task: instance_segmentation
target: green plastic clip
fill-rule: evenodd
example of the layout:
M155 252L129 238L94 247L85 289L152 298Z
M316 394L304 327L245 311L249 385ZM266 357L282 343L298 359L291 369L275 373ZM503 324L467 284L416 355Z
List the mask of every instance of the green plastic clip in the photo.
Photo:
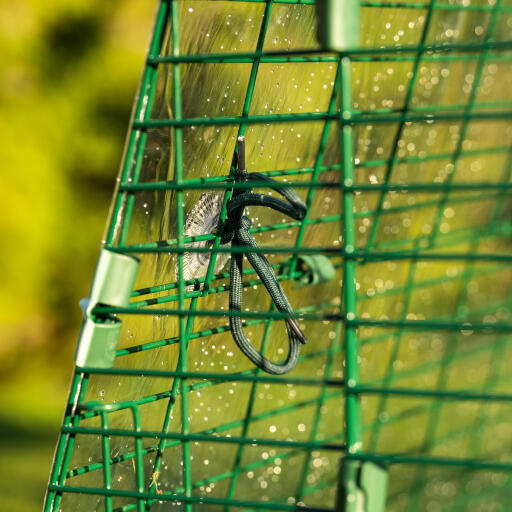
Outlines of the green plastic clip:
M359 46L360 32L360 4L359 0L316 0L318 22L317 29L317 37L323 49L329 51L340 51Z
M313 255L302 255L297 258L297 264L296 269L302 273L300 278L294 280L299 284L299 287L318 284L330 281L335 278L335 270L330 260L325 256L321 254L317 254ZM281 273L286 274L289 270L289 260L282 265Z
M337 504L335 508L336 512L385 512L387 492L387 471L384 467L369 461L364 462L353 460L343 460L341 467L341 483L338 490Z
M124 307L128 305L129 299L134 286L139 263L138 259L129 255L113 252L103 248L100 253L88 299L84 299L79 303L84 312L84 319L80 333L75 358L75 364L80 367L107 368L112 367L121 328L121 321L112 315L93 315L94 306L103 305L118 307Z

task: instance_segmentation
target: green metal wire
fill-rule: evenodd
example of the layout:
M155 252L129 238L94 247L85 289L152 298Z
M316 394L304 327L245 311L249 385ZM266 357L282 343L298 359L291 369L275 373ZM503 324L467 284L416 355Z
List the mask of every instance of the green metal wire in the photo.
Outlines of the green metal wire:
M512 99L506 84L495 94L483 94L493 83L511 81L512 41L504 29L512 18L512 6L503 3L393 2L361 1L363 24L383 18L397 32L417 23L415 36L402 43L376 37L340 52L323 52L316 44L275 46L289 16L301 23L311 15L315 0L239 0L203 2L160 0L105 237L109 250L141 257L142 274L127 308L98 303L93 314L118 316L125 326L112 368L75 368L43 510L103 510L110 512L176 510L273 510L336 511L336 491L342 480L349 496L357 492L360 463L374 462L389 468L388 510L477 510L482 503L506 511L512 482L511 439L503 432L512 419L512 384L505 367L512 350L511 255ZM231 198L249 188L269 184L236 182L237 137L254 142L255 171L276 181L276 187L294 187L308 206L304 219L291 220L265 214L248 231L258 247L224 247L221 241ZM223 359L232 318L240 319L260 342L260 353L279 361L274 341L283 337L278 324L295 316L310 340L292 373L273 377L234 358L230 367ZM277 311L261 292L263 281L251 267L242 270L242 293L255 298L250 310L230 311L222 303L230 291L229 272L214 270L219 255L265 254L281 287L298 299L293 312ZM294 69L302 83L326 69L325 93L308 84L324 100L314 109L263 109L264 102L285 94L291 82L270 90L271 73ZM211 45L189 53L187 13L209 9L208 22L229 31L240 15L240 51ZM187 95L201 86L210 66L223 66L214 83L239 83L238 107L226 112L190 109ZM184 228L187 211L200 192L223 194L218 231L189 237ZM307 271L300 263L301 255L327 255L336 271L334 282L297 289ZM206 152L206 132L226 145L215 149L228 160L207 175L206 169L194 170L189 147ZM185 254L193 242L208 242L196 252L212 255L202 276L184 281ZM296 143L300 155L312 148L309 157L289 162L269 139L279 131L303 135ZM155 172L150 150L154 140L166 140L168 172ZM399 93L372 88L384 71L394 75ZM425 73L448 69L431 91ZM257 144L275 149L268 164L258 156ZM146 203L155 205L152 220L146 222L140 213ZM436 131L447 140L430 145L428 130ZM289 39L308 36L290 30ZM242 44L249 33L251 45Z

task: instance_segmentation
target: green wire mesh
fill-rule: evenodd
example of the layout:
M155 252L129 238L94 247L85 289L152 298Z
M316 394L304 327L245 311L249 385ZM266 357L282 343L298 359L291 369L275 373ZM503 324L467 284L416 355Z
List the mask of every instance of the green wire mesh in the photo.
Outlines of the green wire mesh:
M164 0L159 5L104 242L107 249L140 257L140 268L130 304L126 307L96 306L94 315L117 315L123 325L113 368L76 368L47 492L44 511L154 511L353 510L350 499L335 501L341 483L358 485L353 471L361 461L373 461L388 469L387 511L506 511L512 487L511 384L507 361L511 353L512 124L512 3L504 0L361 2L361 47L335 53L322 52L316 41L314 0ZM247 139L247 167L293 185L309 206L304 221L291 221L274 212L251 208L252 234L275 269L309 340L294 371L279 378L262 373L240 354L229 333L227 301L229 278L226 269L214 275L214 260L222 251L219 233L187 238L183 229L186 217L204 192L225 193L221 221L233 187L235 142L241 134ZM287 346L282 314L275 311L252 268L245 267L243 316L250 339L272 360L283 359ZM212 257L205 276L185 282L174 275L183 276L183 254L192 241L208 241ZM329 283L298 286L304 272L296 258L316 254L328 256L336 271Z

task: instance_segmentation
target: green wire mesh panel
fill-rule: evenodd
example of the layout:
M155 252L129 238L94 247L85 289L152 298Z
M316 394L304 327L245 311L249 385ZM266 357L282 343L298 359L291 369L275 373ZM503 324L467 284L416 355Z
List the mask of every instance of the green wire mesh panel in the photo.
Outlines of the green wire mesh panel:
M67 407L48 488L44 511L210 511L286 510L378 512L388 473L386 511L506 511L512 490L512 385L507 360L512 356L511 333L512 11L510 0L361 2L361 44L338 52L322 50L317 41L314 0L236 1L160 1L104 243L105 248L90 295ZM234 181L239 136L246 137L246 167L294 187L308 207L301 221L266 208L250 207L251 234L272 265L308 339L294 370L282 376L268 375L254 366L237 348L230 333L228 303L229 267L216 268L215 262L237 248L220 244L228 202L238 186ZM242 315L247 336L271 361L283 361L288 349L284 314L276 310L253 267L244 264ZM221 204L218 228L191 237L186 225L205 192ZM334 273L325 283L308 278L308 261L320 254L328 258ZM212 259L202 272L187 279L187 256L192 244ZM340 20L348 31L358 17L356 5L353 18ZM126 258L120 267L109 263L113 253ZM131 293L131 299L118 296L119 283ZM88 324L94 333L84 342Z

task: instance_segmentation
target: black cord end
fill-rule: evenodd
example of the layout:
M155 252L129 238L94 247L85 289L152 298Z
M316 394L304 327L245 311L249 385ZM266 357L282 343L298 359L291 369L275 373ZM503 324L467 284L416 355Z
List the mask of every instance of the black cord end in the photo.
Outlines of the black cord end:
M293 332L300 342L302 344L306 344L307 340L307 339L295 320L291 318L290 318L286 320L287 324Z

